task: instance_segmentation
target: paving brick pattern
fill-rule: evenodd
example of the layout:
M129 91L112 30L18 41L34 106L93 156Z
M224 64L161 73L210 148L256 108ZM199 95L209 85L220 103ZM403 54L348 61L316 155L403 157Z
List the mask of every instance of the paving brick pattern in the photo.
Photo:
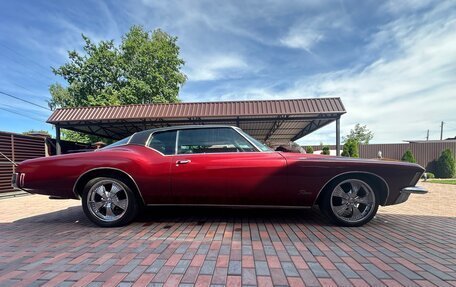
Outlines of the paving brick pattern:
M202 208L151 208L136 222L126 227L109 229L95 227L85 218L77 201L52 201L42 196L31 196L0 200L0 286L375 286L456 286L456 186L425 184L431 190L427 195L414 197L402 205L381 208L377 217L368 225L358 228L342 228L333 226L324 220L318 209L304 210L277 210Z

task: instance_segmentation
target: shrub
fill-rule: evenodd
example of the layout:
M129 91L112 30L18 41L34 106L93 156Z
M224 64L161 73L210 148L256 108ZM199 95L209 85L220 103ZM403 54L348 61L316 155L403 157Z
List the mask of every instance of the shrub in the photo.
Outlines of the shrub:
M313 146L307 146L305 149L305 150L307 154L313 154L314 152L313 148L311 147Z
M428 179L432 179L436 177L435 176L434 174L430 172L426 172L426 175Z
M412 163L416 163L416 161L412 152L409 148L404 154L401 159L401 161L409 162Z
M329 146L324 146L322 150L321 154L326 155L330 155L330 150Z
M357 158L359 157L358 150L358 143L356 140L350 139L346 141L343 147L343 149L342 156L347 157L352 157Z
M436 177L441 178L450 178L454 177L456 172L455 169L455 159L450 149L447 149L443 151L436 164L435 173Z

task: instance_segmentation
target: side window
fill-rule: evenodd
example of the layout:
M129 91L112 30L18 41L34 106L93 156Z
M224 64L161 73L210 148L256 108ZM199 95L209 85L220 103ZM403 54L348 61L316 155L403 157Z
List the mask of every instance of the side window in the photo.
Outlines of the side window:
M181 154L206 153L235 152L250 152L257 151L253 145L231 128L203 128L199 129L185 129L179 131L178 144L178 153Z
M175 154L176 136L176 131L166 131L162 132L159 132L153 133L149 142L148 146L166 155L171 155Z

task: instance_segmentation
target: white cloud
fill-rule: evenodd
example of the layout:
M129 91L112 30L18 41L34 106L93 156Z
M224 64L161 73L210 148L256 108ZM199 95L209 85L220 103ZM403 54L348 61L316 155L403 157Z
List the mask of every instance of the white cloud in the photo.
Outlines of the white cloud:
M243 71L245 71L249 67L247 63L239 56L235 55L219 55L201 56L197 59L194 54L194 57L189 61L188 66L185 70L189 81L204 81L221 79L234 78L240 77Z
M414 11L422 9L428 6L434 1L430 0L402 0L400 1L390 0L386 2L385 1L384 8L389 12L395 14Z
M443 4L423 16L414 16L401 18L383 27L379 33L372 38L371 46L382 47L388 47L388 41L397 44L383 53L379 59L363 69L355 68L315 76L311 78L302 80L298 85L298 89L308 95L331 96L338 96L342 98L348 112L342 119L345 133L356 123L367 124L376 134L374 140L378 142L399 141L406 139L423 138L427 129L438 130L439 120L455 120L456 98L454 94L456 87L456 39L453 34L456 29L456 22L447 5Z
M312 49L319 43L325 40L330 34L332 38L335 33L343 33L349 31L351 26L349 25L350 19L346 13L338 10L333 10L329 12L322 13L318 16L309 15L309 17L305 17L290 27L286 35L279 40L280 44L290 48L302 49L312 54Z
M456 98L454 92L456 88L456 39L454 35L456 24L451 2L441 4L423 15L405 15L379 28L378 32L367 39L368 43L365 53L371 53L375 50L378 57L370 63L364 66L357 65L345 69L301 78L284 90L275 91L272 82L261 86L256 83L246 87L234 87L228 86L211 90L205 99L218 100L247 99L298 98L307 97L341 97L348 113L342 117L342 135L346 134L356 123L366 124L375 133L374 142L398 142L408 139L423 139L427 129L431 129L431 137L435 139L438 134L440 121L456 122ZM330 125L301 140L304 144L334 143L334 125ZM448 125L445 133L448 137L456 135L456 128Z
M318 43L324 39L323 34L309 29L306 29L299 32L300 33L292 32L288 33L288 35L279 41L284 45L293 48L298 48L303 49L311 53L311 49Z

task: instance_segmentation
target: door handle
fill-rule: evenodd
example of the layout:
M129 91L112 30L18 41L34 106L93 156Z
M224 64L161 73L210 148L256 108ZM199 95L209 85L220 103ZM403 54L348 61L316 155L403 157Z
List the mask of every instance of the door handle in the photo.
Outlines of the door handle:
M177 160L176 162L176 166L178 166L180 164L187 164L191 162L191 160Z

